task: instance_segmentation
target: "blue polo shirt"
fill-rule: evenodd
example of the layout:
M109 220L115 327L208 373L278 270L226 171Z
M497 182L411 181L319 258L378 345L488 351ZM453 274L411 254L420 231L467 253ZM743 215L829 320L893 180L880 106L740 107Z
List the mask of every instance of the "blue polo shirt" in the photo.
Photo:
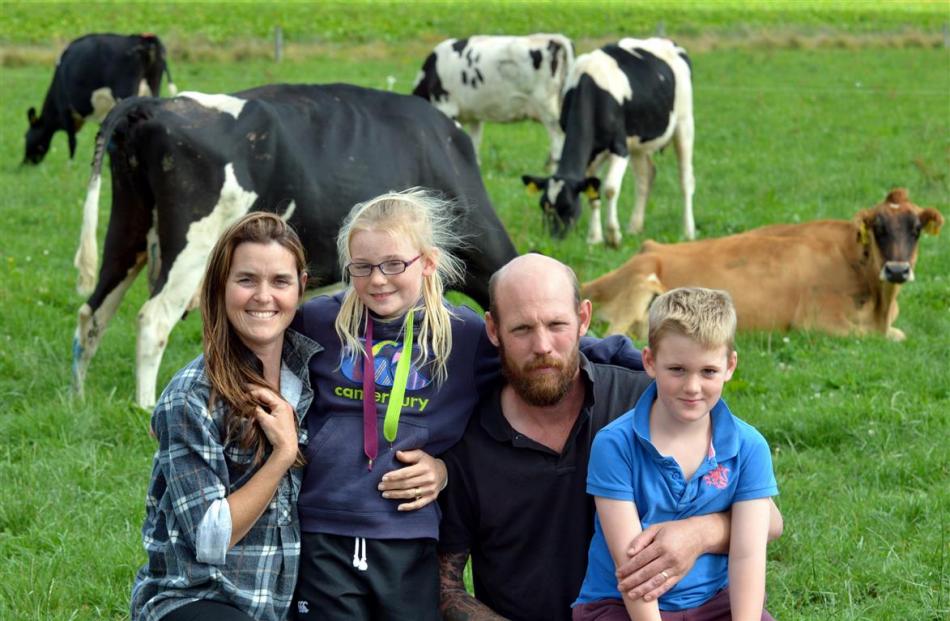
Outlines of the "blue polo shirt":
M726 511L736 502L773 496L778 494L767 441L755 428L732 415L722 399L712 409L712 440L707 457L689 480L685 479L677 462L671 457L661 455L650 441L650 412L657 393L654 382L643 394L634 408L601 430L596 436L592 446L587 481L587 494L635 503L643 528L655 523ZM660 609L672 611L694 608L707 601L728 583L728 555L704 554L699 557L690 572L658 600ZM587 572L576 604L622 598L616 586L615 567L608 550L600 522L597 518L589 551Z

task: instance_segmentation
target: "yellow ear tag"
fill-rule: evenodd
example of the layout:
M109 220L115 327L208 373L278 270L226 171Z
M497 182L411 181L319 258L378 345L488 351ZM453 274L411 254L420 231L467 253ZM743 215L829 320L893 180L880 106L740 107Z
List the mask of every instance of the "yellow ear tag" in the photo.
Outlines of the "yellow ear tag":
M599 198L599 191L591 186L587 186L584 192L589 200L595 200Z
M862 222L859 228L859 241L861 245L868 245L869 242L867 226L866 223Z
M540 191L540 187L533 181L525 184L525 189L528 194L535 194Z
M924 227L924 232L930 235L934 235L935 236L939 234L941 227L936 219L931 219Z

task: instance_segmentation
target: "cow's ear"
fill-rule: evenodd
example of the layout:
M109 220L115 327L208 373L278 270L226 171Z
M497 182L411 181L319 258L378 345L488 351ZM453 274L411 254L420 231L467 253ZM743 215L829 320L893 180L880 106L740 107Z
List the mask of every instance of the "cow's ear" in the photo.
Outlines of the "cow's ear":
M546 186L547 188L548 178L523 175L522 180L527 190L531 194L535 194L542 191Z
M600 182L598 178L594 177L588 177L581 183L581 187L578 193L582 192L587 196L589 200L595 200L600 198L599 192Z
M923 231L931 235L938 235L944 223L944 218L940 212L933 208L927 208L922 210L919 217L922 225L923 225Z
M860 211L854 216L853 221L858 230L858 242L863 246L868 246L870 237L868 228L872 223L871 221L874 217L874 210L870 209L865 209Z
M30 107L28 110L27 115L29 123L32 126L36 124L37 122L36 112L34 107Z

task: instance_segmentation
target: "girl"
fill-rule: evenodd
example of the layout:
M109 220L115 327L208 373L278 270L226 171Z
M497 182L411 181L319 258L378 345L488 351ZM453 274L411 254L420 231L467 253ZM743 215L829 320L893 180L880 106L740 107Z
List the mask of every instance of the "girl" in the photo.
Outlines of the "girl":
M487 338L482 319L468 308L448 305L443 298L443 286L462 277L462 265L447 249L459 244L450 229L452 205L418 189L383 195L353 207L336 240L347 289L334 297L318 297L303 306L293 326L326 344L327 351L309 364L320 406L308 416L307 464L298 506L302 530L301 572L293 606L300 619L380 619L435 620L439 618L436 543L440 516L437 504L432 504L445 480L444 466L429 456L445 451L460 438L483 386L498 373L497 353Z
M296 579L299 557L299 527L294 506L300 485L303 459L298 448L299 413L306 413L313 397L306 365L320 347L310 339L288 329L306 282L304 251L295 232L275 214L257 212L244 217L226 231L210 255L201 295L204 353L174 376L152 414L152 428L158 439L142 532L149 562L138 571L132 591L131 614L132 621L183 621L189 619L213 619L226 621L279 620L286 618Z

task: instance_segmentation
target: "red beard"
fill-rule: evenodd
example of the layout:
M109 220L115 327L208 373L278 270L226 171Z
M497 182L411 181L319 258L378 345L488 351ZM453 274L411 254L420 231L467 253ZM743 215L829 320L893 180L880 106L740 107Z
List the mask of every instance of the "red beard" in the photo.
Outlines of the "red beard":
M499 347L503 375L519 397L531 405L538 407L546 407L558 403L568 393L579 367L578 349L575 347L570 356L565 362L548 355L537 356L520 368L507 357L503 340L499 340ZM556 370L555 374L537 375L531 372L542 368L550 368Z

